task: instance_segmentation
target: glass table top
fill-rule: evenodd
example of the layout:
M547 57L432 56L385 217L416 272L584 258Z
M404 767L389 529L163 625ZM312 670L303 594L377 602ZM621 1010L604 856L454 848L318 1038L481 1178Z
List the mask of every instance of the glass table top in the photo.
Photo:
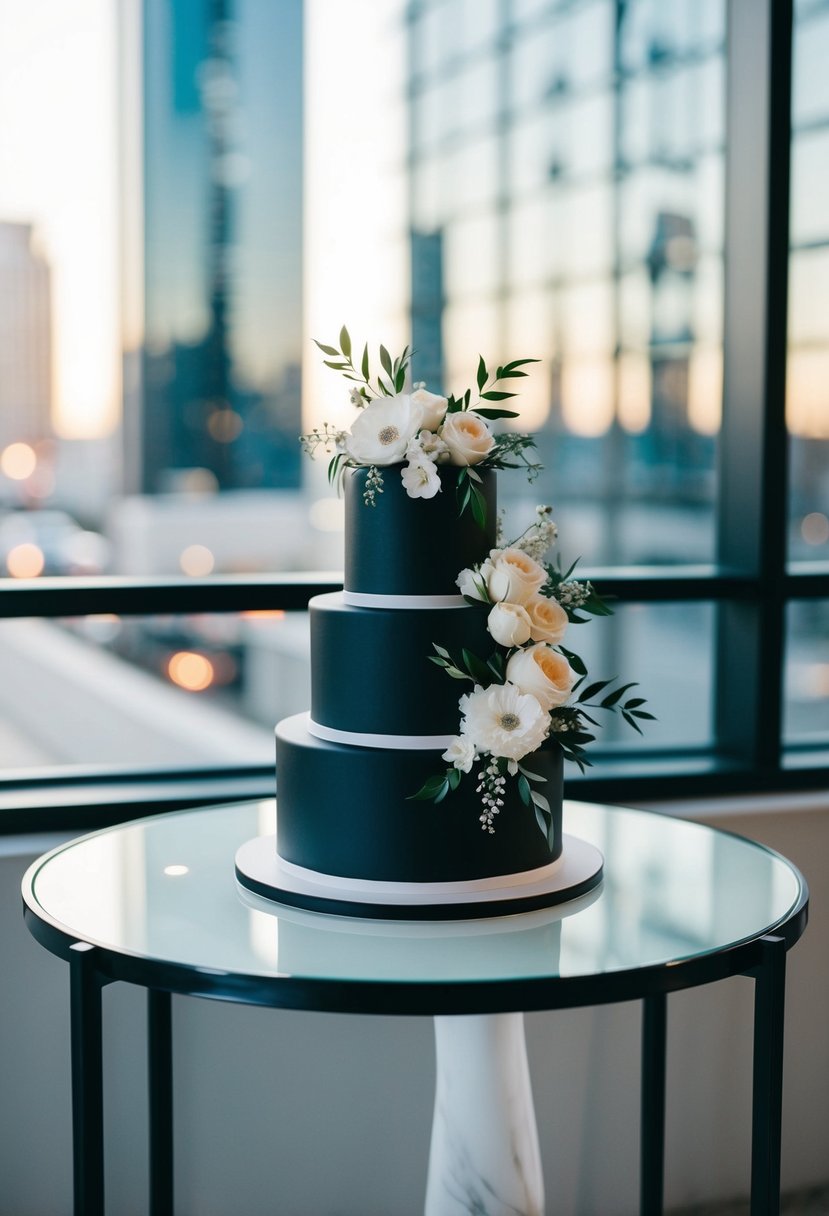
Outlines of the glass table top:
M605 856L603 884L585 897L541 911L470 921L425 922L371 921L304 911L277 905L241 889L234 876L234 856L241 843L276 830L273 800L167 814L108 829L67 844L32 865L24 881L24 899L37 918L65 935L145 960L245 976L425 984L568 978L667 966L725 950L780 926L801 907L807 893L799 873L783 858L760 845L708 827L654 813L580 803L565 804L564 831L592 842Z

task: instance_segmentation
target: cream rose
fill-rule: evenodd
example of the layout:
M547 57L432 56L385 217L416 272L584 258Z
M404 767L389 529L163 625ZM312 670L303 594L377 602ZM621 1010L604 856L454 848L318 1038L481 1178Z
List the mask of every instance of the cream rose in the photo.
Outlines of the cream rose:
M427 430L433 432L437 430L444 418L448 404L448 398L430 392L423 388L418 388L411 396L412 401L422 409L422 426Z
M546 570L536 561L518 548L508 548L503 550L493 550L490 555L491 571L487 578L488 590L492 601L508 601L514 604L525 604L536 597L540 587L547 581L548 576Z
M467 466L477 464L489 454L495 445L494 437L483 419L469 411L460 411L447 415L439 434L447 445L452 465Z
M543 707L547 711L566 702L577 679L577 675L563 656L544 643L539 643L519 651L509 659L506 669L506 679L524 693L534 696Z
M388 466L402 461L405 457L409 442L419 431L422 419L422 407L413 401L407 393L392 397L380 397L373 399L357 417L346 440L346 449L349 456L361 466Z
M564 636L569 620L566 612L557 601L541 595L537 595L524 604L531 621L531 637L534 642L544 642L552 644L558 644Z
M503 602L499 602L494 605L487 618L487 628L494 640L505 647L521 646L531 638L531 624L530 619L525 609L519 605Z

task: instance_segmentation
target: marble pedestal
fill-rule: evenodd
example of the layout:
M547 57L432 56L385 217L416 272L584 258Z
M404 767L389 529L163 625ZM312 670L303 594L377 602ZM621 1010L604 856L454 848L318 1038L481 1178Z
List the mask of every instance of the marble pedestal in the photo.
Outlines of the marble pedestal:
M436 1096L424 1216L543 1216L544 1198L539 1146L529 1073L522 1013L435 1017L437 1060Z

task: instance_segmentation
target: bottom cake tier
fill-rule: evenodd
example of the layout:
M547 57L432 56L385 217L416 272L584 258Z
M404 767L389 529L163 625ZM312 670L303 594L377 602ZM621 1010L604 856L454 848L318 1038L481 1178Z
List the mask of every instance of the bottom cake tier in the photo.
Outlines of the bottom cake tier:
M524 805L513 782L508 783L505 804L496 818L494 834L482 831L480 795L471 776L438 804L411 799L427 778L447 768L440 748L362 746L321 739L310 731L308 713L282 720L276 728L277 784L278 809L276 851L285 862L320 874L376 882L430 883L465 882L524 873L549 865L561 855L562 753L554 743L525 758L527 767L546 779L538 788L547 799L553 814L552 845L540 830L533 809Z

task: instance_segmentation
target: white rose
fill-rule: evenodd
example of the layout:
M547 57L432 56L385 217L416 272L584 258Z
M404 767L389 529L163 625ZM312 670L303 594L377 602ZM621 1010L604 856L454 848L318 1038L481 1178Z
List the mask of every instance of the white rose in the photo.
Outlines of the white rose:
M513 547L502 550L495 550L490 554L491 572L487 580L489 594L493 601L506 600L512 603L525 604L536 596L541 586L547 581L548 575L545 569L536 561L521 550Z
M434 462L424 457L417 460L410 460L401 471L401 478L409 498L422 498L426 499L434 497L442 488L439 476Z
M466 773L470 772L477 755L473 741L467 735L463 734L454 738L447 749L442 755L442 759L453 764L455 768Z
M487 621L487 628L494 640L505 647L521 646L531 638L531 622L526 610L520 605L503 602L499 602L494 605L489 614Z
M346 449L350 457L361 466L388 466L404 460L409 441L418 433L422 419L422 410L407 393L392 397L375 397L356 418L346 441Z
M521 693L513 684L502 685L491 685L486 691L477 685L474 692L460 698L460 707L464 717L463 733L472 739L478 751L517 761L538 748L547 736L551 720L534 696Z
M421 407L423 412L421 425L432 433L437 430L444 418L448 404L447 398L427 391L423 388L418 388L412 395L412 401Z
M484 420L474 413L467 411L460 411L447 415L440 432L441 437L447 445L453 465L466 466L477 464L489 454L495 445L495 440Z
M485 564L478 570L468 568L461 571L456 581L462 595L485 603L489 600L482 591L486 592L486 575L484 571Z
M544 643L539 643L513 654L507 663L506 678L521 691L535 697L543 707L547 711L566 702L577 679L577 675L563 656Z
M531 624L531 637L534 642L546 642L554 645L559 643L563 637L569 622L568 614L557 601L538 594L524 604L525 608L530 618Z

